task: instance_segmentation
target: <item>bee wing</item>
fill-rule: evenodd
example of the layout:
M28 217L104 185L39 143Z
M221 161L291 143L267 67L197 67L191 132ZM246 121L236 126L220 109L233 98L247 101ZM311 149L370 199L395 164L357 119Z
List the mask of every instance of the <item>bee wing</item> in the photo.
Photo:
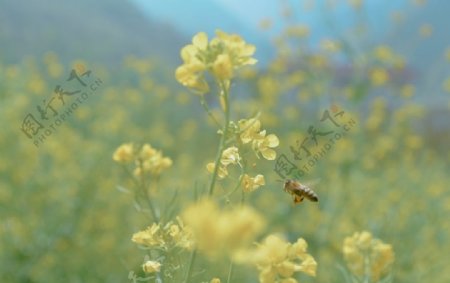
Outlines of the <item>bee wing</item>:
M320 184L321 179L319 178L311 180L310 180L304 183L304 185L308 186L309 187L315 187L319 182Z

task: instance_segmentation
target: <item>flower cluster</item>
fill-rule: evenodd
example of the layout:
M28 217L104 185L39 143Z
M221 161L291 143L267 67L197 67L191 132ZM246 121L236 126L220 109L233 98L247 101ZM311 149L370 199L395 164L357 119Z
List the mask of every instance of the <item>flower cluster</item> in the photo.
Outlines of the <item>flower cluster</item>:
M209 257L213 259L223 254L232 255L253 241L259 232L264 228L265 224L264 220L256 211L249 207L243 206L229 210L221 211L215 202L208 199L204 199L186 208L182 215L183 219L192 230L193 235L197 248Z
M383 243L380 239L374 239L370 233L366 231L355 233L353 236L345 238L343 248L343 253L347 266L351 273L359 278L365 277L369 277L373 282L377 282L381 277L389 272L394 260L394 253L391 245Z
M203 94L209 91L209 86L205 79L204 75L206 71L210 72L214 77L220 81L225 82L229 81L234 75L234 70L245 65L255 64L256 60L252 56L255 51L255 46L246 43L239 35L226 33L219 30L216 33L216 37L209 41L206 33L201 32L193 36L192 43L182 48L181 53L183 64L177 68L175 75L177 80L183 85L201 94Z
M146 229L142 231L135 233L132 237L132 241L143 246L151 248L158 248L166 251L176 247L189 250L193 249L193 242L192 233L190 229L184 225L181 219L177 217L175 222L171 221L163 225L160 223L154 223Z
M148 260L142 265L143 271L147 273L151 273L160 272L161 267L161 263L157 262L159 261L154 261Z
M258 157L260 153L265 159L270 160L274 160L276 157L276 152L272 149L279 145L279 140L277 136L273 134L266 135L266 130L261 130L261 122L257 119L252 118L247 120L243 119L238 122L239 131L240 133L240 139L243 144L252 143L252 148Z
M253 178L246 174L244 174L242 179L242 183L243 191L247 193L251 192L257 189L261 186L265 185L265 179L263 175L259 174L254 177Z
M227 166L231 164L235 165L240 163L241 158L238 151L238 148L233 146L226 149L222 152L222 156L220 162L218 172L218 176L221 180L222 179L229 175L228 174ZM207 170L211 173L213 172L215 168L215 164L212 162L207 164Z
M172 165L172 159L163 156L161 151L159 151L154 148L149 144L144 144L139 150L131 143L127 143L122 145L116 149L113 155L113 160L117 162L123 164L127 164L135 161L136 167L133 172L135 176L140 176L144 174L159 175L168 168Z
M305 240L300 238L293 244L288 242L276 235L270 235L264 239L262 243L257 246L255 250L242 253L235 257L235 261L246 262L250 262L255 265L260 272L259 279L261 283L273 283L277 282L293 283L297 282L293 276L295 272L302 272L311 276L315 276L316 274L317 264L313 257L307 253L307 244Z

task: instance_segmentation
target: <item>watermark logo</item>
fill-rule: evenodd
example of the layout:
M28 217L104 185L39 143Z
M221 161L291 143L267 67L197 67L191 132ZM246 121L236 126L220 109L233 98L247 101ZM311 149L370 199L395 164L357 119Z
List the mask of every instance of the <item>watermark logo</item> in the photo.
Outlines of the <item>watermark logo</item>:
M276 161L274 170L283 180L290 176L297 178L302 177L312 169L317 163L321 159L332 149L334 145L352 129L356 124L355 120L347 116L344 111L334 105L324 111L320 120L320 126L311 125L307 128L308 135L302 140L297 140L295 145L290 145L291 159L285 154L281 154Z
M22 121L21 130L33 143L37 147L45 141L47 137L51 136L62 123L77 109L80 104L89 99L103 83L101 79L93 76L90 70L85 71L81 74L77 73L75 69L72 69L67 80L64 83L64 85L56 85L54 89L53 96L49 99L44 99L41 105L36 105L36 112L29 112ZM65 97L71 97L70 101L66 101Z

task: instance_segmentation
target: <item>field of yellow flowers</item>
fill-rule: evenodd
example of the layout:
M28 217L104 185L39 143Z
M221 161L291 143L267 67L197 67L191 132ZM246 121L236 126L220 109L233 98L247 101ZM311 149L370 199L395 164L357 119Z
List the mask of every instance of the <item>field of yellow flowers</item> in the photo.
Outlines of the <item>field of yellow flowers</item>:
M180 50L181 62L179 68L171 69L144 58L126 57L120 70L110 70L80 60L69 66L62 65L56 54L49 52L44 58L28 59L19 65L0 65L0 88L2 123L0 177L0 282L281 282L285 283L304 282L450 282L449 258L450 214L448 133L431 132L425 127L435 113L414 100L415 85L395 80L395 74L401 73L407 62L387 45L376 45L355 57L344 40L325 40L318 52L309 51L303 44L309 33L307 26L291 25L277 39L278 55L264 68L257 69L256 47L238 35L218 30L214 36L199 32ZM332 67L339 56L351 57L352 67L343 74ZM287 178L295 181L293 186L286 186ZM311 194L317 194L318 202L312 201Z

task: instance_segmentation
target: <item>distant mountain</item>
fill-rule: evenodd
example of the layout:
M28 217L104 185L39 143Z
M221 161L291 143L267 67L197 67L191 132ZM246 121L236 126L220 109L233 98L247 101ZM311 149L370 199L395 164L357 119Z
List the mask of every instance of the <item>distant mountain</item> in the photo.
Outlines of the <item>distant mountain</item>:
M49 51L55 51L65 62L77 59L82 59L111 66L120 63L125 55L133 54L137 56L156 57L169 64L176 64L179 60L179 49L190 39L177 31L173 26L152 20L145 16L130 1L116 0L82 0L72 1L50 0L0 0L0 61L6 63L15 63L20 61L23 57L28 55L41 56Z

